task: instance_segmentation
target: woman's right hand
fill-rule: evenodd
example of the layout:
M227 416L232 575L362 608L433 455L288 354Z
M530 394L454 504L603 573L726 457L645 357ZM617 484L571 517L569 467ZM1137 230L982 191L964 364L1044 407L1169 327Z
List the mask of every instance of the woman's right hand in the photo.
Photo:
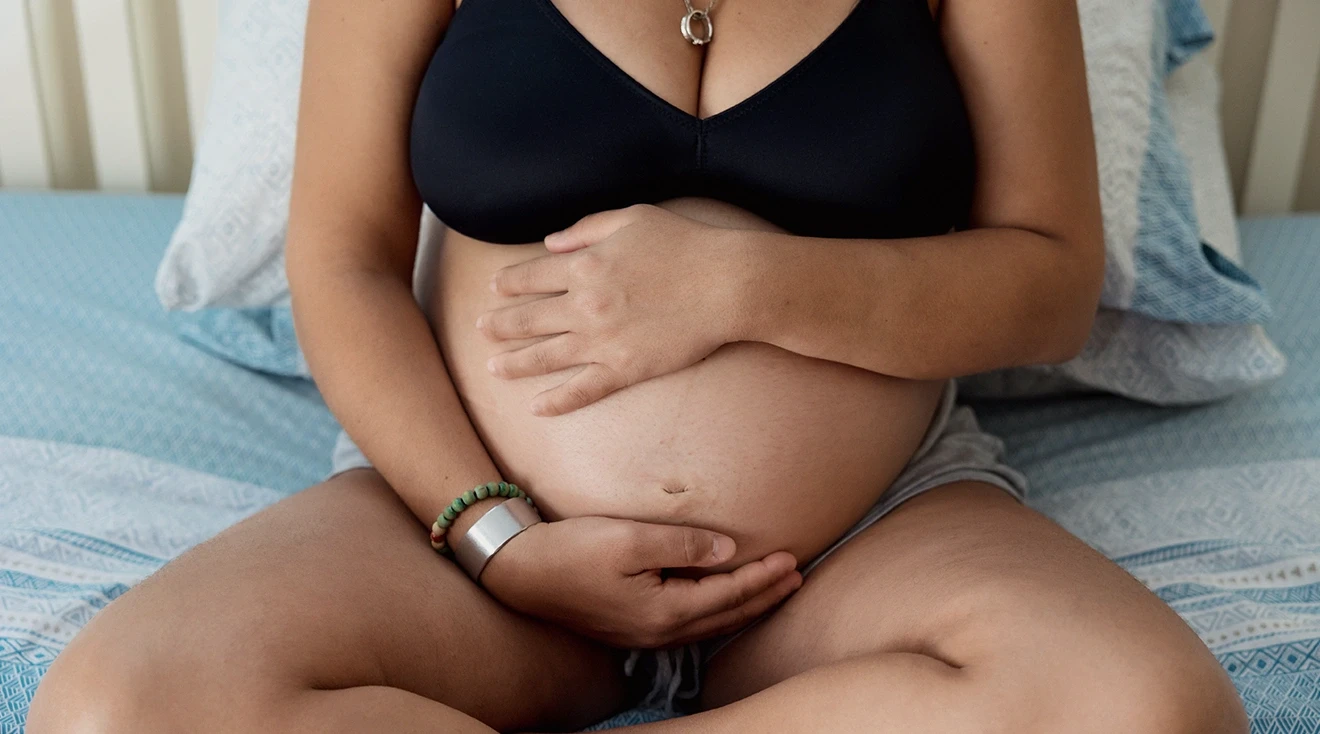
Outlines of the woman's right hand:
M661 568L708 568L725 562L734 556L735 544L730 537L702 529L599 517L583 517L534 525L516 536L491 559L481 577L481 584L506 606L620 648L660 648L691 642L738 630L778 604L802 584L793 555L780 551L727 572L695 579L662 575Z

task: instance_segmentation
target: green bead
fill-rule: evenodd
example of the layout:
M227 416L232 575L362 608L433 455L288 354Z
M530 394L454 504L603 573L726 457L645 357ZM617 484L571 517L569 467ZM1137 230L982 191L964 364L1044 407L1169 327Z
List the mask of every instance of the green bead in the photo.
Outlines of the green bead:
M452 524L453 520L445 517L441 517L436 524L443 529L449 528Z
M454 500L450 507L454 512L455 516L463 511L466 507L461 497Z
M458 512L452 507L446 507L441 517L452 522L453 519L457 516Z
M497 496L506 496L508 484L503 481L496 483L492 490L492 495Z
M534 507L535 506L533 501L531 497L527 496L525 499L527 503L528 504Z
M485 484L475 487L474 494L477 499L486 499L489 495L489 491Z
M498 496L497 489L499 485L495 482L489 482L485 484L487 490L488 496Z
M473 490L464 492L461 498L465 506L471 506L478 500Z

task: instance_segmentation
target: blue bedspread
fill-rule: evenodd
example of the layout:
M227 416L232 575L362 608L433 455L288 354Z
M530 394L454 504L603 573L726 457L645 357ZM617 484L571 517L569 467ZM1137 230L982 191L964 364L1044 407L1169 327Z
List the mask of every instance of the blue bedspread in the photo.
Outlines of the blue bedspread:
M0 194L0 413L0 434L122 449L210 473L288 491L304 487L325 475L337 426L312 384L304 380L273 378L237 367L176 336L203 315L166 314L157 303L152 284L156 266L182 209L181 196L109 196L93 194Z
M180 322L161 313L151 292L152 272L180 209L177 197L0 195L0 642L0 732L18 731L37 681L57 651L88 617L169 558L234 521L319 478L326 469L335 423L309 383L262 376L233 366L177 338ZM1270 330L1293 363L1288 377L1275 385L1215 406L1184 410L1154 409L1104 397L979 406L984 423L1005 438L1013 461L1033 479L1033 504L1114 558L1162 595L1212 647L1244 693L1257 734L1292 734L1320 730L1320 344L1320 218L1249 221L1243 227L1249 267L1272 293L1278 315Z

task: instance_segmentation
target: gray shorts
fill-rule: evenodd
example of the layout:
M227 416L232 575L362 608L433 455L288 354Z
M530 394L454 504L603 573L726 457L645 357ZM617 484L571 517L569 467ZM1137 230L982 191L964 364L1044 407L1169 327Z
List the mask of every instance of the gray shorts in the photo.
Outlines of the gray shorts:
M867 514L823 552L805 564L801 570L804 576L831 554L906 501L930 489L961 481L978 481L998 487L1020 501L1025 497L1026 481L1023 476L1000 461L1004 446L1000 440L981 431L970 408L956 405L956 383L950 381L924 438L909 463ZM677 699L694 699L700 690L700 674L705 662L736 637L741 632L682 647L665 650L633 651L625 668L628 675L643 682L640 707L674 711ZM372 465L346 434L341 433L334 449L332 474Z

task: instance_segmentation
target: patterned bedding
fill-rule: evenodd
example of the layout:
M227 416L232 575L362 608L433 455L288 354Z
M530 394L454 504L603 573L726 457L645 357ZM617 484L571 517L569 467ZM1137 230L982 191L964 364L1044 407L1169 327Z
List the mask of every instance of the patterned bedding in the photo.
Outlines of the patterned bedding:
M202 473L120 450L79 446L66 443L0 437L0 697L0 732L19 732L36 683L59 651L95 613L174 556L281 497L278 491Z
M244 371L177 337L192 317L167 317L156 307L150 287L155 265L180 210L176 197L0 195L0 524L0 733L21 731L27 703L49 661L91 615L168 559L222 528L318 478L326 468L336 425L310 385ZM1033 504L1112 557L1161 594L1212 647L1242 690L1258 734L1320 732L1320 291L1320 218L1289 218L1243 223L1248 265L1272 293L1278 317L1269 330L1293 362L1289 375L1269 388L1205 408L1166 411L1101 397L978 406L984 423L1006 439L1012 460L1033 479ZM642 720L645 712L628 712L610 723Z

